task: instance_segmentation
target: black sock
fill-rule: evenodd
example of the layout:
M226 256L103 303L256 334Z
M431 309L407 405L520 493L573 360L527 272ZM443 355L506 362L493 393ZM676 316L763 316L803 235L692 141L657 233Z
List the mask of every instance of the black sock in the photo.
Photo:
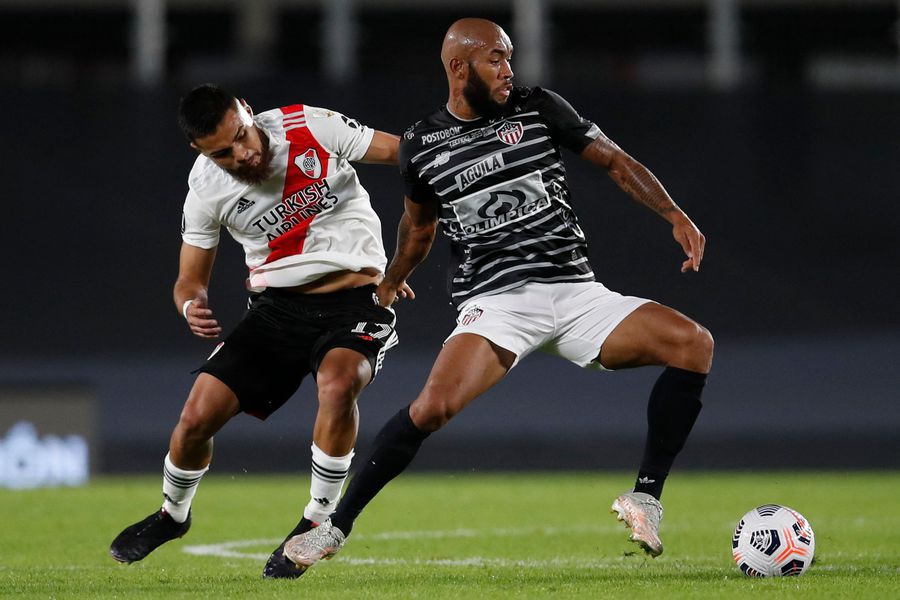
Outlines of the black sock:
M651 393L647 409L648 431L645 448L634 491L647 493L659 500L667 476L676 456L683 447L698 416L702 406L700 399L707 378L706 374L671 367L667 367L659 377Z
M386 423L376 437L373 449L360 471L354 475L337 509L331 516L332 524L349 537L355 520L366 506L385 485L404 470L411 462L425 439L429 434L418 429L409 416L409 407L405 407Z

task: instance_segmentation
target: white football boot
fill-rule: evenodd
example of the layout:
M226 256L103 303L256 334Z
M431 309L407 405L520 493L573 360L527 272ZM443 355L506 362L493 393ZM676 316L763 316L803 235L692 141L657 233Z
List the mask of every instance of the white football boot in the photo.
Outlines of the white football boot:
M610 512L618 513L617 519L624 522L632 531L628 539L635 542L651 556L655 558L663 553L663 545L659 535L659 528L663 513L663 509L659 501L649 494L638 492L626 492L621 495L613 502Z
M331 520L328 519L316 527L302 534L293 537L284 544L284 556L304 570L322 559L329 559L341 549L347 539L341 530L333 526Z

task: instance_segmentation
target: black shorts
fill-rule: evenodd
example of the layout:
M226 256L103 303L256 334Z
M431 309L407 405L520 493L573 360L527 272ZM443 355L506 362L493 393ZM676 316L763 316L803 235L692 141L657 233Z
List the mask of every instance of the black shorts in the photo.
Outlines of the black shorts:
M296 392L305 376L312 371L314 376L326 353L336 347L355 350L368 358L374 376L380 368L386 351L397 344L398 339L394 329L395 317L394 312L377 304L374 284L323 294L296 294L272 287L252 296L248 312L232 333L216 348L205 364L194 372L203 372L214 376L226 384L236 394L242 410L263 420L280 407Z

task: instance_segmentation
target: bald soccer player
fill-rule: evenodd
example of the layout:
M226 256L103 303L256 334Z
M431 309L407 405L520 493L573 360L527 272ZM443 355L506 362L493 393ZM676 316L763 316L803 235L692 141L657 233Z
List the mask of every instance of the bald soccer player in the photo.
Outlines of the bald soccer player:
M671 223L673 236L686 255L681 272L699 271L706 239L654 176L555 93L539 88L513 87L511 65L513 43L500 26L483 19L463 19L450 26L441 51L450 91L446 105L414 124L401 138L399 163L405 180L405 212L400 221L397 250L376 293L383 306L390 306L402 292L412 271L427 256L439 224L450 238L456 263L450 298L459 311L456 328L450 333L420 394L381 428L372 451L329 520L287 542L283 553L302 570L340 550L363 508L390 481L409 465L422 443L535 349L556 355L588 369L612 370L657 364L664 368L649 396L647 443L633 489L618 496L611 507L631 529L631 538L653 557L664 550L659 535L662 486L700 411L700 399L712 361L714 340L706 329L677 311L646 299L620 295L597 282L588 260L585 238L570 204L570 193L559 148L563 146L604 169L624 192Z

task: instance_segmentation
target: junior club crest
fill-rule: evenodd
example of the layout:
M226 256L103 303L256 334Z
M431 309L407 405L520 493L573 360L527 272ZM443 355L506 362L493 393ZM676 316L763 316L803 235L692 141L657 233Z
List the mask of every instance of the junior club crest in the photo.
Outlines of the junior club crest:
M521 122L509 121L497 129L497 136L502 142L508 145L515 145L523 138L523 127Z
M476 306L473 306L464 313L460 319L460 324L463 326L467 326L471 324L479 318L483 313L483 309Z
M318 179L321 175L322 168L321 163L314 149L309 147L305 152L294 157L294 163L309 179Z

